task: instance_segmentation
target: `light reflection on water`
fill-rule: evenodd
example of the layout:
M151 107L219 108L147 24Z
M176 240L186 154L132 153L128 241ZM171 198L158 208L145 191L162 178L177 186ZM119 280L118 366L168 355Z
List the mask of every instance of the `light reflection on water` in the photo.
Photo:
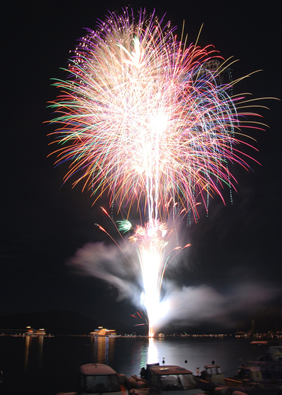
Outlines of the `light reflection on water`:
M31 338L30 336L26 336L25 339L25 361L24 366L25 364L25 370L27 369L29 356L29 350L30 346Z
M229 338L216 338L212 339L208 338L185 338L174 338L159 339L136 338L128 340L131 344L124 348L124 339L115 339L115 352L113 358L110 363L115 370L128 376L135 374L139 374L142 367L145 367L147 363L157 363L161 364L165 359L165 364L172 365L179 365L184 367L196 374L198 367L201 371L206 364L210 364L214 360L217 364L221 365L222 369L226 375L234 375L239 365L255 359L264 352L261 347L251 345L249 340Z
M93 359L93 362L103 363L106 364L110 364L110 360L113 358L115 342L114 343L115 338L103 337L90 337L91 347Z
M103 363L110 365L114 359L115 347L115 342L120 340L120 339L105 337L90 337L93 360L93 362ZM145 339L140 345L137 338L137 345L136 343L136 339L132 338L127 340L135 342L135 346L138 351L138 356L136 360L140 359L139 369L137 373L141 370L141 367L149 363L154 363L159 360L159 354L157 346L154 338Z
M240 364L255 359L265 352L266 348L251 345L250 340L229 338L223 339L215 338L211 339L201 338L179 338L151 339L138 337L134 338L122 338L57 336L53 338L46 338L42 337L28 338L0 337L0 367L4 372L3 386L1 395L9 395L13 393L26 393L23 389L28 389L29 395L51 395L61 391L66 392L75 391L79 365L93 362L106 363L118 372L129 376L140 373L141 368L145 367L147 363L161 363L164 357L166 364L170 364L184 366L195 374L197 366L202 370L204 365L209 363L213 360L220 365L226 375L233 375Z
M134 374L139 374L142 367L146 367L148 363L154 363L184 366L195 374L198 367L201 371L206 364L210 364L212 360L221 365L224 372L229 375L235 374L236 370L239 365L255 358L261 354L260 350L252 347L249 343L237 341L233 338L229 339L194 339L168 338L164 339L150 338L122 338L94 337L90 338L91 346L91 360L84 361L84 363L93 362L105 363L111 366L118 372L130 376Z
M116 370L129 376L133 374L139 374L140 370L149 363L164 363L174 365L181 365L195 373L198 366L201 370L205 364L211 363L212 360L221 365L226 374L234 374L238 366L242 363L255 358L261 353L253 353L254 349L250 345L246 348L243 342L237 341L237 347L232 348L232 352L230 352L231 345L234 345L234 340L229 340L219 339L213 340L205 339L196 341L170 338L165 339L143 338L131 338L127 339L121 338L95 337L80 338L80 341L90 346L90 356L81 359L81 363L97 362L107 364L111 366ZM43 336L34 338L26 336L25 341L24 368L26 371L30 363L35 364L39 370L41 366L44 354L43 350L44 340ZM76 338L73 338L74 343Z
M25 350L24 365L25 371L27 370L29 361L30 350L32 343L32 342L36 342L35 348L36 346L38 353L38 367L40 368L42 363L43 349L44 340L44 336L34 336L36 337L30 336L25 336Z
M43 350L44 336L39 336L38 341L38 354L39 358L38 359L40 368L41 368L42 362Z
M147 364L151 364L156 362L159 360L158 355L158 350L155 343L155 339L153 338L149 338L148 348L147 355Z

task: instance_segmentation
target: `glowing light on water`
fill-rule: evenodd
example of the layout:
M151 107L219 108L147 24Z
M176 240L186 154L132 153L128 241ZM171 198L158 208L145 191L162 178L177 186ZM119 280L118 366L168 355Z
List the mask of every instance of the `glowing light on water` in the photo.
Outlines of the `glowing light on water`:
M147 359L147 364L150 364L155 363L159 360L159 356L157 347L156 347L154 338L149 338L148 350Z

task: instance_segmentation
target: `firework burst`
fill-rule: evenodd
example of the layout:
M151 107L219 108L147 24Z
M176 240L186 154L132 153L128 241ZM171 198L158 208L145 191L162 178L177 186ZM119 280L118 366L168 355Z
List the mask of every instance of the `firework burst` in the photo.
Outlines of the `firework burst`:
M164 258L168 231L165 221L169 212L169 201L176 202L179 210L191 211L197 217L197 201L201 200L206 207L209 194L219 194L223 200L221 189L226 183L230 188L235 188L236 181L229 169L228 163L238 163L248 169L247 157L237 146L248 143L243 141L241 116L256 115L249 111L242 113L237 110L245 98L241 97L232 98L228 93L232 85L222 83L221 76L228 64L211 45L203 48L192 44L188 46L176 38L175 29L157 18L154 14L149 17L141 10L136 21L132 12L126 8L121 16L111 12L104 22L99 23L96 31L88 30L87 35L81 39L69 62L68 77L65 81L57 80L53 84L62 91L55 101L50 103L56 114L52 122L60 126L51 134L60 147L52 153L57 155L56 165L67 161L71 164L64 180L74 178L74 186L82 181L83 187L91 190L96 200L106 191L109 195L111 205L116 200L119 206L130 210L134 202L148 221L144 227L138 226L130 241L137 242L143 277L144 290L149 321L153 320L159 300L161 283L166 265ZM207 66L212 61L217 61L218 67L212 69ZM128 227L128 222L120 225Z
M65 178L75 177L74 186L81 181L99 197L107 189L111 200L118 200L120 205L130 205L144 195L149 218L158 218L158 210L164 212L167 200L171 197L175 200L176 196L188 210L197 211L196 198L214 192L221 195L220 188L224 183L234 187L236 182L228 168L228 160L248 167L243 154L236 148L242 141L235 137L241 126L235 104L243 98L232 99L228 94L229 85L218 85L217 78L224 67L209 72L205 64L212 59L222 59L212 46L201 48L192 44L187 48L177 40L173 29L166 24L163 29L156 17L145 18L142 13L136 24L132 15L125 11L123 16L112 14L100 25L97 31L88 31L88 35L82 38L70 61L68 72L70 77L65 81L57 81L53 84L61 90L61 94L50 104L58 116L51 121L62 126L52 134L61 147L52 153L57 155L57 164L70 160L70 169Z

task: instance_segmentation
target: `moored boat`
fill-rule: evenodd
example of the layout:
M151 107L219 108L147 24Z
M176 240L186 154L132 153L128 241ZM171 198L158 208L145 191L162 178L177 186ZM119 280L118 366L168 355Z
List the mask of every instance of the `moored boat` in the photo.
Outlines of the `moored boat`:
M282 384L282 346L270 346L267 350L266 354L262 355L255 361L249 361L248 364L252 366L257 370L261 372L264 380L270 381Z
M244 394L253 395L282 395L282 386L264 381L263 377L260 371L257 370L251 366L245 366L243 365L239 367L235 376L229 377L224 376L219 365L211 364L213 365L206 365L200 376L195 376L195 378L201 388L214 394L234 394L239 392Z
M282 346L278 345L276 346L270 346L267 351L266 355L259 358L261 360L265 360L269 361L280 362L282 363Z
M204 366L204 369L199 376L195 376L195 379L198 384L203 390L212 391L217 387L220 386L224 386L225 384L225 378L221 370L221 366L213 363L213 364Z
M146 369L142 368L142 375L144 380L148 383L147 388L131 388L129 391L130 395L181 395L204 394L206 393L200 389L191 371L176 365L161 365L157 364L148 364Z
M78 385L77 392L59 393L56 395L73 395L96 394L121 395L127 395L128 393L125 387L121 382L118 375L110 366L98 363L89 363L81 366L79 372Z
M241 365L238 368L236 375L233 377L225 377L225 384L231 388L239 390L245 392L250 395L282 395L282 388L275 383L271 383L264 380L263 376L261 371L252 366Z

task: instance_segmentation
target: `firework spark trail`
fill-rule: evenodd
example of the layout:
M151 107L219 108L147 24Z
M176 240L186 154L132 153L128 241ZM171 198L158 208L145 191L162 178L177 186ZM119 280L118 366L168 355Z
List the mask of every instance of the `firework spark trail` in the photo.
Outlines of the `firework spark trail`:
M138 243L138 247L139 257L143 281L143 302L146 307L149 325L149 337L154 335L153 329L155 324L158 320L159 314L159 302L162 277L162 272L166 262L165 255L165 248L167 244L165 237L168 234L166 224L156 221L149 221L144 227L138 226L134 235L129 238L131 240Z
M71 162L64 181L76 176L73 186L83 181L83 189L88 188L96 195L95 201L107 190L111 204L117 200L119 208L127 206L129 211L135 201L149 222L143 227L138 227L133 239L138 245L146 299L154 299L157 306L165 262L165 243L162 229L166 226L160 222L167 218L169 211L168 201L177 202L179 210L183 207L198 217L197 202L199 196L205 205L210 194L217 194L223 197L220 191L224 184L235 188L236 180L228 168L228 162L237 163L248 169L247 158L236 146L245 143L239 128L245 127L239 119L249 113L238 113L236 107L242 106L243 97L232 98L227 94L231 85L218 84L217 80L221 69L208 71L206 65L210 59L223 59L212 46L201 48L192 44L187 47L177 38L169 23L162 28L163 22L153 15L147 18L141 9L138 22L126 8L121 16L111 13L104 22L99 22L97 32L89 30L87 36L82 38L70 61L67 81L58 80L53 84L61 90L61 94L50 105L58 115L51 121L61 126L52 134L61 147L53 152L57 155L56 165L67 161ZM151 322L157 312L151 311L148 315ZM154 279L154 286L148 279Z

